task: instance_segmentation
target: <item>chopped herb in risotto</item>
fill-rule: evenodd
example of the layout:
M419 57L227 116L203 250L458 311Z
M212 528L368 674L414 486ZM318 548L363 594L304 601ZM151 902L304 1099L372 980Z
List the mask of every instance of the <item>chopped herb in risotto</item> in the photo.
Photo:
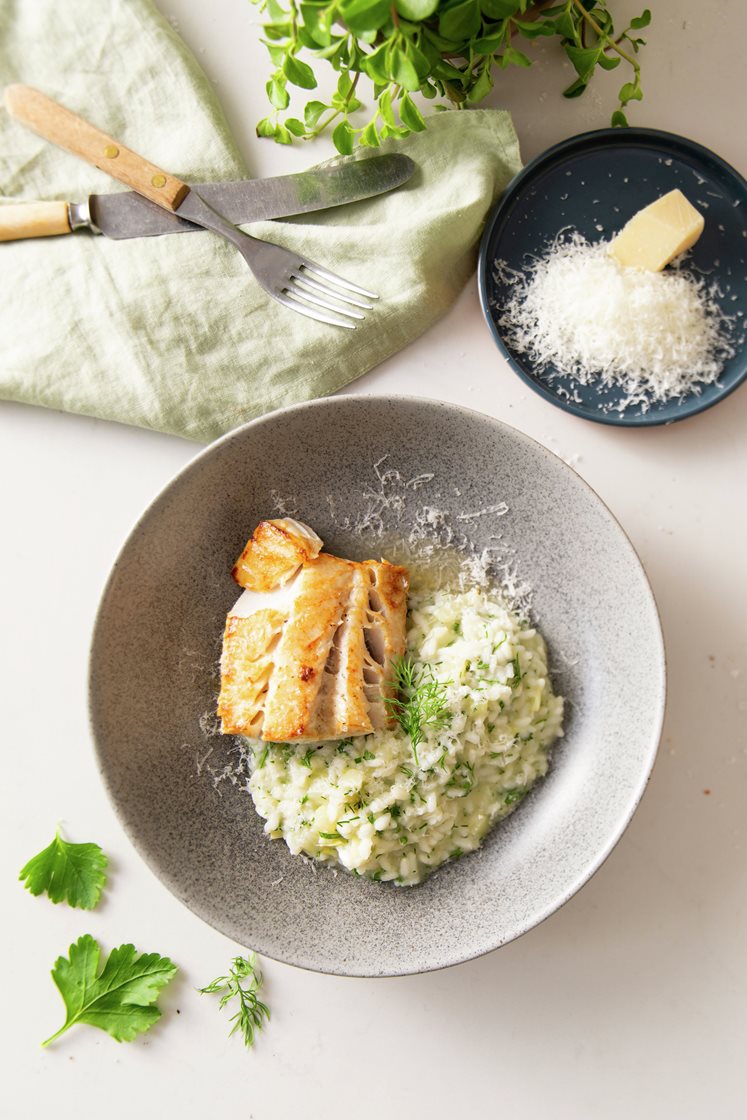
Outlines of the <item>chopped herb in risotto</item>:
M549 679L545 644L541 635L510 608L498 589L480 586L464 590L418 588L416 579L410 592L406 652L393 666L399 699L388 703L396 725L366 734L322 743L275 743L246 738L252 772L248 788L270 838L284 839L291 852L341 866L356 875L403 885L418 884L440 864L477 849L488 830L513 811L547 769L549 748L562 733L563 699L555 695Z

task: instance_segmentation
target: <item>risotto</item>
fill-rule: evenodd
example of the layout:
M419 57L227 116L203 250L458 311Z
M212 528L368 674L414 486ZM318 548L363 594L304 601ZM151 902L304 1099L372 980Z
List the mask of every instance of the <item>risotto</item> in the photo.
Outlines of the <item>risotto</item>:
M441 864L477 849L488 830L513 811L549 766L548 749L562 732L563 700L554 694L548 675L546 647L542 636L514 612L497 589L475 586L465 590L412 589L407 636L408 655L417 673L436 685L442 702L441 718L422 727L422 740L416 745L400 726L364 736L315 745L266 743L246 739L251 771L249 789L268 836L285 840L291 852L341 866L354 874L401 885L416 885Z

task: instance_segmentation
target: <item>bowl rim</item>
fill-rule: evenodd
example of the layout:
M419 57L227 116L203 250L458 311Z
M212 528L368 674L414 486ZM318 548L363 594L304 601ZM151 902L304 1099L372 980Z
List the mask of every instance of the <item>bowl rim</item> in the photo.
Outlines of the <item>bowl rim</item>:
M638 141L662 142L686 148L695 155L716 165L739 182L747 200L747 180L736 168L706 146L685 136L663 130L643 127L607 128L586 131L569 137L540 152L514 176L488 215L480 243L477 268L479 297L482 313L497 348L511 369L524 383L545 400L566 412L587 421L620 428L639 428L668 426L694 417L717 405L740 387L747 378L747 351L744 358L743 367L733 384L723 388L710 400L705 401L695 393L690 401L676 416L662 417L650 413L624 418L623 414L602 413L594 414L570 400L563 400L542 383L528 374L506 345L490 311L488 287L488 269L493 265L489 255L489 243L505 209L524 186L545 163L550 164L564 151L585 145L595 140L602 141L613 138L623 144Z
M262 415L232 429L201 449L171 476L146 506L125 537L103 587L94 618L89 646L87 681L87 704L88 724L96 766L115 816L136 852L162 885L196 917L233 940L233 934L215 923L184 897L170 874L160 867L140 839L120 805L105 763L104 753L97 736L94 706L96 649L105 623L104 616L117 579L120 565L129 547L172 488L200 467L203 460L215 454L224 444L245 438L245 434L292 412L335 406L336 402L355 403L402 404L453 411L488 421L508 431L510 436L542 453L594 498L630 550L652 611L653 637L657 646L658 696L644 764L631 790L627 806L604 844L586 864L571 884L559 891L554 900L527 920L517 923L507 936L496 939L479 950L421 967L408 967L378 971L333 969L299 958L303 954L280 956L258 943L252 946L258 954L281 963L319 974L368 979L422 974L438 971L474 960L493 952L540 925L564 906L600 869L620 841L635 814L649 783L661 741L667 701L667 657L658 605L642 562L628 535L607 505L591 486L559 456L537 440L502 420L478 410L430 396L340 393L331 396L298 403Z

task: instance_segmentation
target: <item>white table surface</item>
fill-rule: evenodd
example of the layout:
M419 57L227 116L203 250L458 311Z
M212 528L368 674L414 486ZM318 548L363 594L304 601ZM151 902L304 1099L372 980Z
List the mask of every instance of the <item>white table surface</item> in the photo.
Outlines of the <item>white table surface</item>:
M110 565L141 508L198 449L194 443L103 422L11 405L0 405L0 445L5 531L2 551L4 734L2 885L5 940L0 1105L8 1119L242 1116L255 1118L507 1115L530 1118L743 1118L746 1021L745 872L747 743L745 533L747 388L698 418L664 429L621 431L583 422L547 405L507 370L482 323L474 280L447 319L414 345L357 382L352 393L411 393L461 402L507 421L571 461L622 522L645 564L659 604L668 648L670 693L665 731L653 779L631 826L602 870L563 910L518 941L482 959L436 974L391 980L347 980L310 974L269 961L264 966L273 1020L250 1056L197 987L220 972L237 947L183 908L143 864L115 817L96 772L86 716L86 661L93 615ZM741 0L654 0L655 19L644 56L645 101L631 112L631 121L691 135L745 170L744 55L747 13ZM118 1045L102 1032L79 1027L46 1052L37 1044L62 1022L62 1004L47 973L57 955L86 930L110 948L124 940L174 956L182 971L162 1001L166 1016L156 1029L131 1045ZM326 143L288 150L254 138L267 67L248 0L160 0L215 84L254 174L300 169L330 153ZM544 47L538 67L511 75L511 92L493 98L513 110L526 159L567 135L607 123L615 81L574 102L559 97L567 76L555 48ZM20 864L47 843L59 819L74 840L96 839L112 857L111 888L99 910L88 915L33 898L15 882ZM612 8L632 13L637 5L615 0Z

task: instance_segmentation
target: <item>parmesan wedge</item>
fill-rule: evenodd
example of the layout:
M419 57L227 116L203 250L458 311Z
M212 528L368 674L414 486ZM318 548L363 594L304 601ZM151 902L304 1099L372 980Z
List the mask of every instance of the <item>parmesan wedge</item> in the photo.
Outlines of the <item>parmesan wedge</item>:
M673 190L639 211L632 217L610 244L609 253L620 265L658 272L675 258L695 244L704 229L704 217L679 190Z

